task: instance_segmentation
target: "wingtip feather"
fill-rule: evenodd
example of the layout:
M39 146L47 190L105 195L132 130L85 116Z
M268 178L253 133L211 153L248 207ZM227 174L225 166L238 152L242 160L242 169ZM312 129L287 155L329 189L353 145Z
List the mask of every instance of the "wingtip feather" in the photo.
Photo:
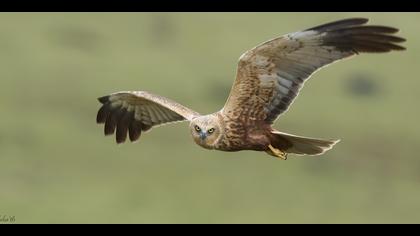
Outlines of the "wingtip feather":
M105 96L104 96L97 98L100 103L104 104L108 102L109 102L109 97L111 96L107 95Z

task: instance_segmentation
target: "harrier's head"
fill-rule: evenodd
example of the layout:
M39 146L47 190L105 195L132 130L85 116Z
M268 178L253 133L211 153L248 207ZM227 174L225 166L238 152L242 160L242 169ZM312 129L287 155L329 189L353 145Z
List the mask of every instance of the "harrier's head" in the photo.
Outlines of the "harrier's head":
M216 114L211 114L204 116L200 116L192 120L190 124L190 130L193 138L196 143L201 146L208 149L213 149L215 145L219 139L223 131L223 127L221 126L219 118Z

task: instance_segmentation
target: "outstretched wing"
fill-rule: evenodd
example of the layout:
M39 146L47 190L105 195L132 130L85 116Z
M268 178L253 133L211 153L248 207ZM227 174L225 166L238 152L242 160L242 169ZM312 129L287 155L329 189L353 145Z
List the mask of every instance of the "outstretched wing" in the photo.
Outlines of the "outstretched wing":
M105 135L113 135L116 129L116 142L119 143L125 142L128 133L131 141L135 141L140 137L141 133L150 129L154 126L161 125L167 123L187 120L191 120L200 114L175 102L164 97L147 92L141 91L134 91L132 92L117 92L97 99L103 104L97 114L97 123L105 123L104 130Z
M369 20L362 18L351 18L322 25L298 32L289 34L267 41L244 53L240 58L237 71L237 76L227 101L223 109L224 114L233 117L246 117L250 119L264 121L268 123L274 122L280 114L285 112L298 94L304 83L316 71L324 66L359 53L379 53L406 49L394 43L405 42L403 38L392 36L399 30L391 27L364 25Z

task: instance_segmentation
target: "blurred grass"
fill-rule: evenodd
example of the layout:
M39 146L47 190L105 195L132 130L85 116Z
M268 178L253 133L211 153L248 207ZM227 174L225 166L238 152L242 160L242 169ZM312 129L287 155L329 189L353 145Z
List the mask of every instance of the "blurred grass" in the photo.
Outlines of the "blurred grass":
M416 103L420 97L416 71L420 55L418 25L420 14L414 13L0 13L0 103L2 117L0 127L0 214L15 215L17 223L344 223L420 223L420 161L416 148L420 135L417 124L420 112ZM317 73L307 84L288 113L280 118L275 126L283 131L308 136L328 138L341 138L342 142L324 156L303 158L293 157L284 162L256 152L225 153L201 149L191 141L186 123L160 127L142 136L141 143L116 145L113 138L103 136L102 127L95 124L96 111L99 107L96 97L120 90L146 90L169 97L204 114L216 111L222 107L233 82L238 58L246 50L267 39L344 17L369 17L372 24L390 25L401 29L401 35L408 39L405 52L379 55L364 55L334 65ZM366 75L377 88L375 96L362 96L348 92L348 80L360 74Z

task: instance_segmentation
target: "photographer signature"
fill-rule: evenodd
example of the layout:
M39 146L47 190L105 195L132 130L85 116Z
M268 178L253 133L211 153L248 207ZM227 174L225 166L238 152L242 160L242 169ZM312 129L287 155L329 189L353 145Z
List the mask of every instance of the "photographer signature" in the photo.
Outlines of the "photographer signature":
M16 221L16 217L14 216L8 215L4 215L0 214L0 223L14 223Z

